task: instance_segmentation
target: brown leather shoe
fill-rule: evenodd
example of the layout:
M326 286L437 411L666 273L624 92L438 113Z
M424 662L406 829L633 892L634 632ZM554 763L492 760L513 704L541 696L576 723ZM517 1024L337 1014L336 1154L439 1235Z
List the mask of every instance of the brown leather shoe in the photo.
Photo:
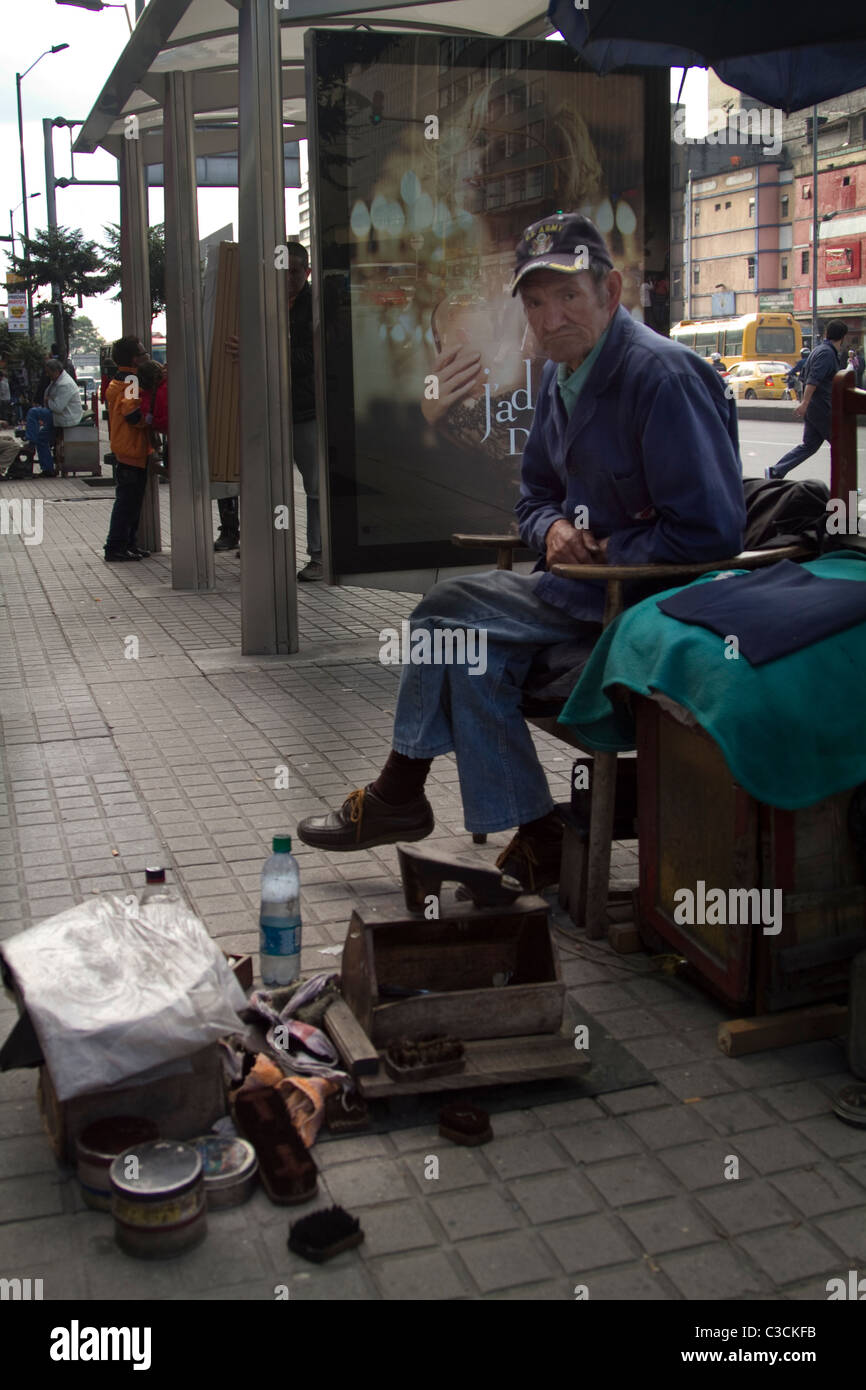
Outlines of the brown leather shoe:
M368 787L354 790L337 811L306 818L297 827L298 837L307 845L331 851L353 851L391 843L420 840L431 833L435 824L431 806L423 795L412 802L393 807L374 795Z
M546 835L543 839L518 832L496 860L497 867L520 882L526 892L538 892L559 883L562 846L562 835Z

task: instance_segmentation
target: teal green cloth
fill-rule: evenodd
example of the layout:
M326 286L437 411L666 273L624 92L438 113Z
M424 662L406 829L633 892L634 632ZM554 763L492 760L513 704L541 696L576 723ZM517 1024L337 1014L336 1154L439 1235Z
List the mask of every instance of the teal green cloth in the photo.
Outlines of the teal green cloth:
M585 359L573 372L569 373L567 363L559 363L557 373L557 380L562 400L569 419L594 364L601 351L609 331L609 324L598 341Z
M759 801L785 809L798 809L866 781L866 622L856 625L772 662L754 667L743 657L725 658L726 640L705 628L680 622L658 610L658 600L680 591L681 585L631 606L604 631L559 718L573 729L588 749L622 751L635 747L634 720L627 703L617 699L611 687L620 686L646 696L659 691L689 710L718 745L736 781ZM851 551L839 551L806 564L804 568L821 577L866 581L866 559ZM711 582L713 573L693 582Z

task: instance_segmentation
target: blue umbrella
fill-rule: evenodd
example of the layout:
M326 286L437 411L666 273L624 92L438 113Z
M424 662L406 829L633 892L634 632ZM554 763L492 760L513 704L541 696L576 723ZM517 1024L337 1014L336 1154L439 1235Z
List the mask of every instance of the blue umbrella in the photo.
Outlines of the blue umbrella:
M644 0L589 0L589 8L579 9L575 0L549 0L548 18L594 70L604 73L623 66L712 67L724 82L762 103L791 112L866 86L866 43L863 39L865 21L859 5L835 5L817 9L813 0L786 0L785 4L756 3L752 0L727 0L723 3L698 5L694 0L669 0L653 5Z

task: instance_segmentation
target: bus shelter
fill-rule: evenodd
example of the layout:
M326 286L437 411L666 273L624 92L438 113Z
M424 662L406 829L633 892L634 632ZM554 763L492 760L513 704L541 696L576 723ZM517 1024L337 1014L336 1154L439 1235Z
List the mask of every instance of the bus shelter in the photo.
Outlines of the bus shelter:
M213 590L214 570L195 170L197 157L237 152L239 201L241 565L242 649L245 654L277 654L298 651L288 307L284 281L285 263L276 250L285 245L284 142L311 137L314 321L317 346L324 342L328 308L323 294L343 251L331 265L322 263L323 228L315 142L330 138L311 118L329 110L324 77L311 71L312 29L349 39L374 62L376 35L449 36L456 42L541 39L553 31L539 0L422 0L418 3L361 6L339 0L150 0L77 137L76 153L106 148L120 160L124 332L143 333L150 323L147 275L147 167L163 165L167 264L167 321L171 458L172 586L181 590ZM473 313L472 276L491 272L489 255L464 263L462 286L450 293L448 325L428 314L427 337L440 348L453 318ZM352 575L353 563L336 565L327 496L330 471L325 449L352 449L352 440L331 442L319 431L325 564L329 577ZM317 396L322 414L339 398L340 384L319 350ZM373 127L392 96L388 82L379 78L364 99L363 125ZM487 393L487 409L507 416L532 389L527 377L506 396ZM373 207L372 197L364 213L347 208L348 232L376 243L383 231L356 225ZM610 206L625 239L634 234L626 197ZM428 559L435 551L407 527L406 551ZM569 166L582 152L567 130L557 165ZM524 419L503 425L518 461ZM366 274L361 266L351 286L343 276L345 302L354 300ZM450 208L450 227L473 215L464 201ZM387 358L399 341L400 325L387 320ZM513 250L515 223L501 230L502 244ZM575 64L565 45L543 45L560 51L560 63ZM384 278L400 292L400 265ZM436 567L422 562L413 571L429 579ZM438 204L433 198L427 224L435 229ZM503 137L503 160L510 158L508 131ZM519 226L533 221L530 202ZM341 215L331 198L331 223ZM408 239L425 241L423 227ZM468 168L464 182L472 188L473 171Z

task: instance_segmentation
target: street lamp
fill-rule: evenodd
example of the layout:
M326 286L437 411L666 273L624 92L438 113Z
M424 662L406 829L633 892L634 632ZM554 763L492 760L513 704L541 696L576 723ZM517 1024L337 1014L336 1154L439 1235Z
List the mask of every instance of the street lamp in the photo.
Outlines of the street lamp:
M9 210L10 222L10 238L12 253L14 255L14 227L13 223L14 215L24 204L20 203L13 208ZM42 195L38 191L28 195L29 201Z
M21 186L24 218L25 258L27 274L28 335L32 337L33 329L32 292L29 275L30 260L27 245L29 238L29 226L27 206L28 199L26 180L21 87L23 80L43 57L66 49L70 46L64 42L53 46L44 52L22 73L16 73L16 90L21 172Z
M129 28L129 32L133 33L133 28L126 5L109 3L108 0L55 0L55 4L72 6L94 12L98 12L108 8L120 8L124 10Z

